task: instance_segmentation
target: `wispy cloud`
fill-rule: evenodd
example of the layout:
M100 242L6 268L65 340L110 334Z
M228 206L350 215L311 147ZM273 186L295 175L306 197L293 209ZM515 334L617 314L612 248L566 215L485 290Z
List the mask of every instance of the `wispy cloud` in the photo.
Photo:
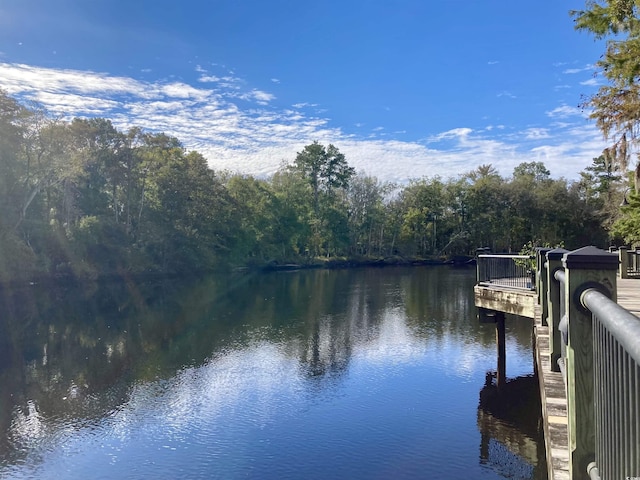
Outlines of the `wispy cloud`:
M275 95L262 91L254 89L249 92L246 92L237 96L239 98L243 100L250 101L254 100L260 105L267 105L268 103L276 98Z
M425 140L401 141L388 134L383 138L383 127L375 127L369 139L332 125L332 120L320 114L315 103L301 102L291 106L278 106L274 93L248 86L228 70L221 76L212 74L199 65L195 69L200 79L193 85L180 81L149 81L97 72L47 68L0 62L0 76L3 88L21 99L39 101L56 115L65 118L95 116L110 118L118 128L125 129L136 126L177 136L188 149L196 149L207 157L212 167L263 176L274 173L283 160L293 160L295 153L314 140L337 145L356 169L386 180L404 182L417 177L438 175L449 177L471 170L481 164L492 163L503 175L509 175L516 165L524 161L545 161L552 174L573 177L602 150L602 142L596 129L585 122L583 113L577 108L562 105L546 113L554 122L554 127L534 126L517 133L503 124L488 126L479 131L465 126L428 134Z
M590 64L580 68L572 68L566 69L561 73L566 74L576 74L588 71L592 71L594 68L594 66Z
M301 102L291 105L295 108L297 108L302 109L300 108L314 107L318 106L318 104L305 102Z
M524 131L525 138L530 139L546 139L551 137L549 130L545 128L530 128Z
M577 116L584 116L582 110L576 107L572 107L567 105L562 105L552 110L546 112L547 116L553 118L567 118Z
M599 86L600 84L600 83L596 78L592 78L585 81L581 82L580 81L580 85L587 86Z

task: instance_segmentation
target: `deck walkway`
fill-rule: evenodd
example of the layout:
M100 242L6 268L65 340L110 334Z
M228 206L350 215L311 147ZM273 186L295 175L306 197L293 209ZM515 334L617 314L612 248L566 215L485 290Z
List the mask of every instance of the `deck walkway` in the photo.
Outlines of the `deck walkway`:
M638 317L640 317L640 279L623 279L617 278L617 300L619 305L620 305Z
M536 355L536 365L538 373L541 397L548 470L548 478L554 480L569 480L569 455L567 421L567 403L566 392L562 374L551 371L549 356L549 328L541 323L541 308L536 305L535 310L534 324ZM640 279L623 279L617 278L617 299L619 304L640 318Z

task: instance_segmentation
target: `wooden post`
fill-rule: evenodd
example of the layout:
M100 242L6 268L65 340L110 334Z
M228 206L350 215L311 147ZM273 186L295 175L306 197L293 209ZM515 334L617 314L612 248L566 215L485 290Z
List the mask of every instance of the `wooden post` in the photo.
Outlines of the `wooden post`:
M548 325L548 298L547 300L548 291L547 282L548 282L546 254L552 249L539 247L535 250L537 251L536 260L537 265L536 286L538 297L538 301L541 307L541 313L542 325L544 326Z
M555 271L562 268L562 258L565 253L569 253L568 249L558 248L546 252L547 265L546 272L548 281L546 283L547 288L548 312L547 323L549 327L549 345L551 370L555 372L559 372L558 360L561 356L561 335L559 330L560 318L560 283L554 278Z
M564 254L562 262L565 269L565 303L569 320L566 370L567 378L567 405L570 461L569 465L570 479L586 478L587 465L595 459L595 427L593 361L592 315L580 303L580 295L587 288L600 288L616 300L616 274L618 267L618 256L590 246Z
M502 312L496 312L495 316L496 326L497 363L497 386L499 390L506 384L506 356L505 333L505 314Z
M618 248L619 260L619 270L620 278L624 279L628 278L628 254L626 246L622 246Z

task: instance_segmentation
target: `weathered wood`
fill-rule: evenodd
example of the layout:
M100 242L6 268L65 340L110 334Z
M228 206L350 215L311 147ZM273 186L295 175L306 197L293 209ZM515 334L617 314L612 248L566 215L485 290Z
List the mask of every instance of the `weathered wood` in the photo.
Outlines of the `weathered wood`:
M547 314L547 323L550 328L550 340L549 351L550 367L552 371L559 372L558 360L561 356L561 335L558 328L560 323L560 285L554 276L555 272L562 267L562 256L569 251L560 247L546 252L547 266L546 271L548 280L546 284L547 288L547 299L548 303Z
M604 287L612 299L616 301L616 274L618 267L618 256L592 247L586 247L564 254L562 262L565 269L566 280L565 291L565 301L566 311L569 317L568 340L566 355L569 449L570 456L569 467L571 479L585 478L588 463L595 461L595 426L594 403L592 319L590 313L580 305L580 295L585 288L596 286Z
M640 279L629 278L625 279L618 279L617 286L617 300L619 304L633 314L640 317Z
M502 312L496 312L496 335L497 357L497 386L499 391L503 387L506 382L506 354L505 331L505 314Z
M536 250L537 269L536 282L536 290L538 293L538 303L540 304L542 312L541 314L542 320L542 325L548 325L548 278L547 270L548 268L546 254L552 249L539 247Z
M595 447L595 429L594 425L592 337L591 314L579 310L580 301L578 293L586 287L593 287L597 284L604 286L611 298L640 318L640 281L632 279L623 279L616 281L615 275L619 261L617 254L601 256L603 252L590 247L572 252L560 249L547 260L548 326L543 325L542 306L537 304L534 293L502 287L494 283L475 286L476 305L493 311L490 318L495 319L495 310L534 318L535 359L540 385L547 464L550 479L566 479L587 478L586 465L593 460ZM569 345L567 349L567 380L570 384L566 385L561 373L552 370L560 353L560 336L556 334L559 321L560 292L558 284L553 277L555 270L564 266L567 272L565 276L568 290L562 293L571 317L569 324ZM565 253L571 254L562 263L561 259ZM568 406L567 395L570 390L572 397ZM522 312L534 312L534 315L522 315ZM496 324L498 344L499 340L499 328ZM587 258L596 252L596 258Z
M618 248L619 260L619 269L620 279L624 279L628 278L628 255L626 246L622 246Z
M535 353L536 364L540 389L544 435L548 474L548 478L554 480L562 480L569 479L569 456L567 426L567 405L564 381L560 373L552 372L549 367L549 328L541 324L541 308L537 308L534 329Z
M537 301L537 294L533 291L520 290L493 286L476 285L474 288L475 306L478 307L520 316L530 318L534 318L534 307Z

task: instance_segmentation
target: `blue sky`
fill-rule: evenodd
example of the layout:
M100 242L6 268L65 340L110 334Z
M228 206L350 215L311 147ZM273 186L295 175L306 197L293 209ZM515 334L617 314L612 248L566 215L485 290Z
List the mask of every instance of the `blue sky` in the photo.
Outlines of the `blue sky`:
M0 4L0 87L20 98L42 102L56 117L104 116L123 130L133 125L177 136L187 147L204 153L213 168L262 175L273 173L283 161L291 162L303 146L315 140L336 145L355 168L384 180L399 181L426 176L453 177L490 162L506 177L523 161L544 161L554 177L574 178L603 150L603 141L593 122L578 108L582 95L594 94L599 84L593 68L605 45L575 30L568 10L584 8L584 1L430 0L333 0L309 2L286 0L184 0L172 2L161 0L3 0Z

